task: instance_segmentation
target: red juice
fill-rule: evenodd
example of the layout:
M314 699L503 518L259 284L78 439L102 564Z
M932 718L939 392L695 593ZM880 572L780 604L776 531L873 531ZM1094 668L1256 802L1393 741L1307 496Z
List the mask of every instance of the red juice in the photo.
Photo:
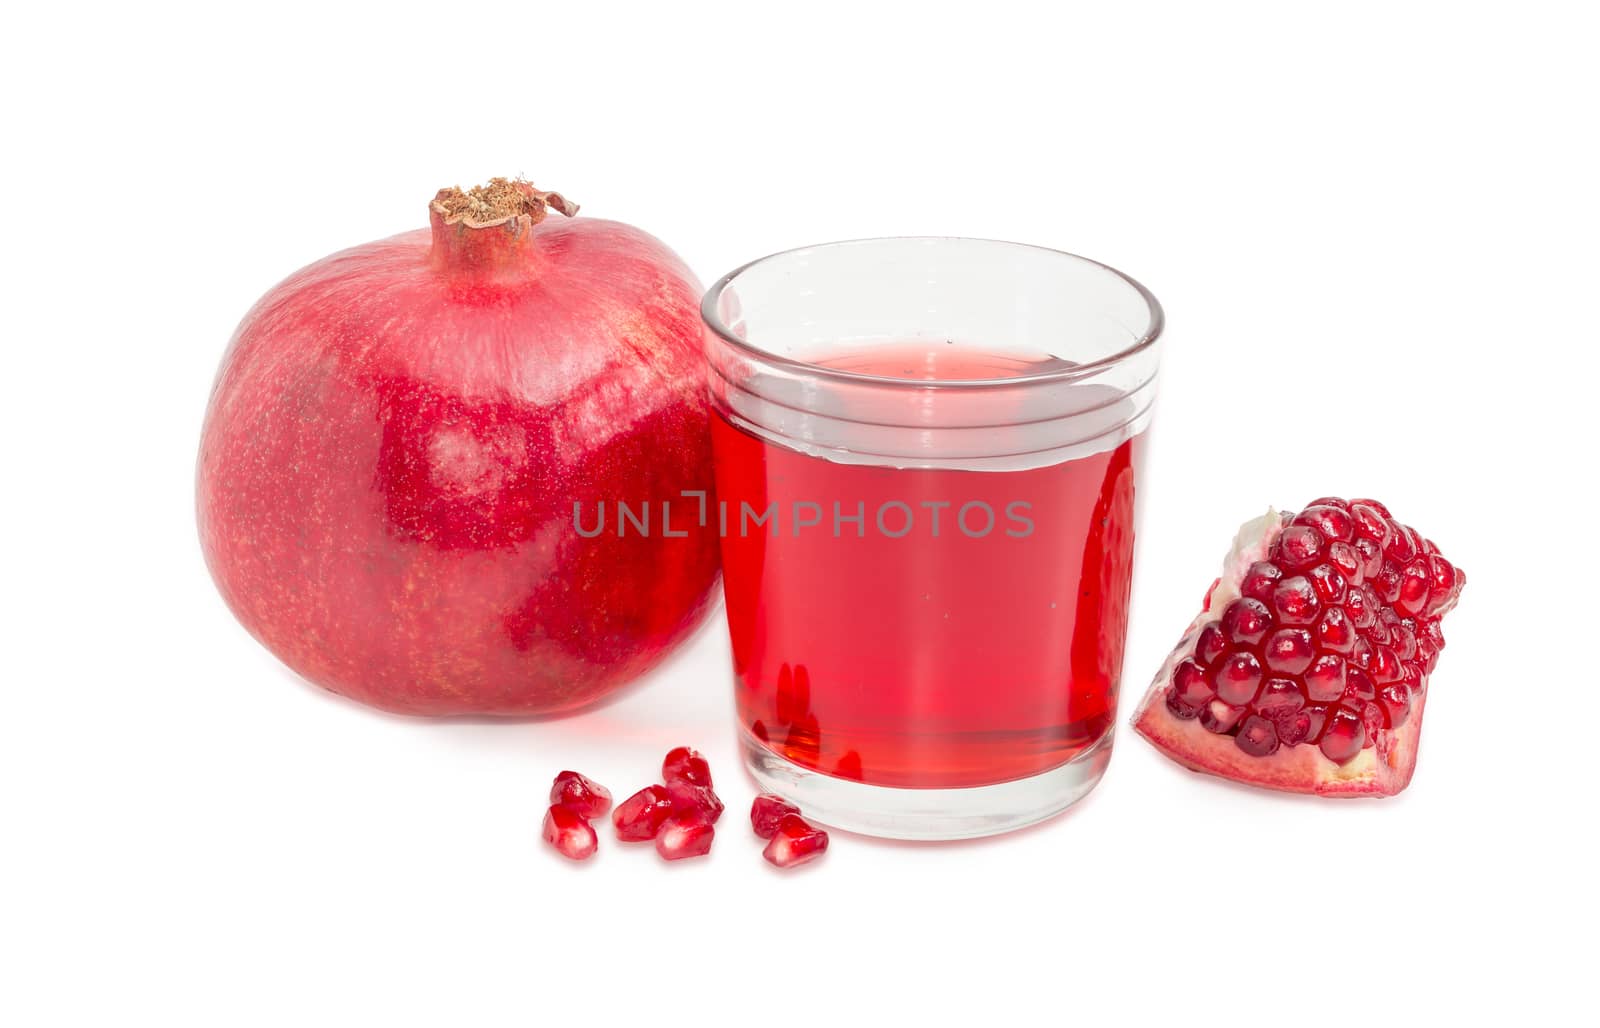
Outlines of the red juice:
M1072 760L1103 738L1113 722L1126 632L1133 543L1133 498L1144 437L1109 437L1104 447L1062 462L1008 471L839 462L758 437L719 414L713 420L727 614L732 637L738 711L743 727L774 752L803 767L865 784L906 788L955 788L990 785L1040 774ZM828 360L830 368L901 379L1000 379L1049 368L1036 363L944 344L906 344Z

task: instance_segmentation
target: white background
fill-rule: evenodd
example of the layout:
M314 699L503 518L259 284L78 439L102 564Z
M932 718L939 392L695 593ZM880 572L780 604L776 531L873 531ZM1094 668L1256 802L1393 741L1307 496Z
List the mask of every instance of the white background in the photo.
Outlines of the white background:
M6 15L4 289L3 710L0 729L0 1021L10 1025L893 1023L1323 1022L1464 1015L1570 1020L1589 1005L1594 950L1594 452L1596 35L1574 6L1442 4L775 5L743 4L374 6L81 6ZM893 845L840 834L823 863L787 877L767 869L741 820L752 791L735 767L725 632L719 616L664 670L619 701L581 717L546 723L429 723L376 714L305 687L237 627L206 578L192 524L192 465L211 376L238 317L289 271L342 247L419 226L438 186L518 173L662 237L707 281L759 254L830 238L906 233L986 235L1067 248L1120 266L1152 287L1171 317L1129 646L1126 712L1199 600L1238 521L1326 493L1377 495L1471 574L1432 692L1419 771L1401 798L1344 804L1256 793L1184 773L1125 731L1103 785L1071 814L1008 838L968 844ZM537 840L544 793L555 770L577 766L624 794L652 779L664 749L687 741L708 751L732 809L711 858L674 867L610 841L587 867L564 864Z

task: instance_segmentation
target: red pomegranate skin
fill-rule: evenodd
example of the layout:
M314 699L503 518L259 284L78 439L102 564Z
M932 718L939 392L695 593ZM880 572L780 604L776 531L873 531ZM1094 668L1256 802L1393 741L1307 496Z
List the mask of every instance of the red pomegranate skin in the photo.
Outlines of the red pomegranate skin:
M198 465L198 523L205 559L226 602L246 628L288 666L315 684L383 710L416 715L551 715L585 706L640 675L692 631L707 610L718 573L717 539L696 525L698 503L679 492L713 488L696 279L665 245L635 228L602 219L516 219L483 228L450 223L434 208L433 227L340 252L295 273L261 299L239 326L220 368L205 421ZM616 533L618 500L652 504L651 536ZM591 528L603 499L607 530L585 539L574 528L574 502ZM673 539L660 533L661 500L671 503Z

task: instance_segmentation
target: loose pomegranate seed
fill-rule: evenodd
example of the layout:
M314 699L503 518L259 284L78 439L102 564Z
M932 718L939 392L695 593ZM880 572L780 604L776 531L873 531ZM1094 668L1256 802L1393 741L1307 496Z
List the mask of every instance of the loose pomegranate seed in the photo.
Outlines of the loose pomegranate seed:
M1286 570L1303 570L1319 562L1326 551L1327 542L1321 532L1307 525L1292 524L1281 532L1275 545L1276 560Z
M1260 642L1272 625L1271 615L1263 602L1249 598L1240 598L1229 604L1223 613L1221 624L1223 634L1234 644L1252 645Z
M666 785L666 789L672 801L674 814L691 813L712 824L717 822L724 810L724 805L715 792L708 787L678 782Z
M631 796L615 808L612 817L618 839L625 841L646 841L654 838L674 812L674 799L664 785L650 785Z
M561 855L573 860L583 860L593 855L597 849L597 836L587 819L574 807L564 804L556 804L549 808L544 819L542 832L544 840L552 845Z
M1267 604L1271 601L1277 584L1283 576L1282 570L1274 564L1267 562L1256 562L1250 566L1241 582L1241 595Z
M697 751L684 745L672 750L667 754L663 764L662 775L663 782L669 785L678 783L709 788L713 785L708 761Z
M1280 742L1274 722L1263 716L1251 715L1242 722L1235 737L1236 743L1241 750L1253 756L1263 757L1271 754L1279 748Z
M1218 698L1228 704L1237 706L1249 703L1254 698L1263 678L1263 672L1259 659L1248 650L1232 652L1225 657L1212 674L1211 682Z
M1274 590L1272 608L1280 625L1307 625L1313 623L1320 611L1321 604L1314 587L1306 576L1298 575L1281 580Z
M694 812L673 815L662 827L655 837L656 850L664 860L677 860L704 855L711 849L715 831L713 824Z
M612 810L612 796L607 789L583 775L566 769L557 775L552 786L549 799L552 805L565 805L574 809L585 819L600 818Z
M753 829L757 836L764 839L770 839L777 830L779 822L787 815L800 815L799 808L781 797L769 794L757 795L753 802L750 815Z
M1171 683L1177 698L1184 705L1196 711L1216 695L1203 668L1192 659L1186 659L1174 667Z
M1337 763L1344 763L1359 754L1366 740L1366 729L1360 717L1342 706L1331 708L1319 745L1325 756Z
M1283 628L1273 633L1263 650L1266 666L1277 674L1298 675L1307 670L1315 656L1314 644L1311 632L1302 628Z
M828 847L829 839L827 832L811 825L797 814L790 814L782 818L763 853L765 860L780 868L788 868L806 863L822 855Z
M1208 667L1214 664L1227 649L1227 640L1220 627L1216 624L1211 624L1202 629L1196 645L1196 657L1200 663Z

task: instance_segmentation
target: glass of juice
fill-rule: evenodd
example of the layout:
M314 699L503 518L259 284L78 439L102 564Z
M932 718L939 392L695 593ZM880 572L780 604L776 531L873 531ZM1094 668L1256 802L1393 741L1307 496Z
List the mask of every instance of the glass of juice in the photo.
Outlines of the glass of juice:
M852 240L779 253L743 266L714 284L703 303L712 400L716 497L702 502L702 522L720 532L739 724L747 766L762 788L790 799L821 823L880 837L950 840L1016 829L1061 811L1093 789L1109 760L1126 634L1142 456L1156 390L1162 312L1155 298L1134 280L1100 263L1059 251L999 241L929 237Z

